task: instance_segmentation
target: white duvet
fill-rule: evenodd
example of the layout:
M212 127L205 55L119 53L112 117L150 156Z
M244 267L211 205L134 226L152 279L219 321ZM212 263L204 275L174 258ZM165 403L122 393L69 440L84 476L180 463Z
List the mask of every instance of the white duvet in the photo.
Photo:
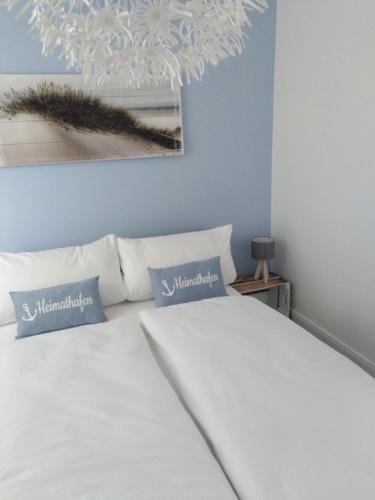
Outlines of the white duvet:
M241 500L375 500L375 380L347 359L277 312L272 310L255 299L247 297L225 297L142 312L141 320L170 379L213 447Z
M234 500L235 496L219 466L210 453L205 442L161 372L138 325L138 310L146 305L140 303L138 309L132 308L133 314L124 316L118 307L108 314L112 319L106 324L86 326L25 339L14 341L15 325L0 328L0 500Z

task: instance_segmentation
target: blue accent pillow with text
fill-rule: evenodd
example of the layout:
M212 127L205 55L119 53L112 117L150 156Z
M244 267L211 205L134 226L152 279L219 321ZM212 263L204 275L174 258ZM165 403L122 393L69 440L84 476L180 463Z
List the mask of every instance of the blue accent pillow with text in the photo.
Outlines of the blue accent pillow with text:
M15 313L18 325L16 338L21 338L52 331L59 330L86 324L102 323L107 320L103 310L98 288L99 276L78 282L65 284L47 288L30 291L15 291L9 292L15 308Z
M220 264L220 256L209 259L166 268L154 269L148 268L155 297L155 303L157 307L161 307L200 300L209 298L225 296L227 295L224 284Z

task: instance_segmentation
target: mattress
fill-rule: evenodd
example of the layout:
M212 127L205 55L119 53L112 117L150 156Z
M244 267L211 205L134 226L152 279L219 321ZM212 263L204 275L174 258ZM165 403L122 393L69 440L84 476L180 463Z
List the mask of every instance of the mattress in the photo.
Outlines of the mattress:
M232 500L236 498L219 465L210 452L204 440L161 372L139 327L138 313L142 309L154 307L151 301L110 307L105 310L110 321L102 324L84 326L14 341L15 324L0 328L0 500Z
M141 312L142 325L149 336L166 374L210 443L240 498L246 500L372 500L375 496L375 380L353 363L280 314L253 298L247 297L225 297L149 311Z

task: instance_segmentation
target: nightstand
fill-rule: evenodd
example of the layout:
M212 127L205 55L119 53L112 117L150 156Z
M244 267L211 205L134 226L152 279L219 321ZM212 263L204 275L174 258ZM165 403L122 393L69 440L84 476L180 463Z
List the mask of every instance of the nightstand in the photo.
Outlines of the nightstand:
M290 283L279 276L271 274L267 284L262 280L256 280L251 277L244 277L239 278L233 283L230 286L243 295L252 295L289 318L290 314L290 295L291 290Z

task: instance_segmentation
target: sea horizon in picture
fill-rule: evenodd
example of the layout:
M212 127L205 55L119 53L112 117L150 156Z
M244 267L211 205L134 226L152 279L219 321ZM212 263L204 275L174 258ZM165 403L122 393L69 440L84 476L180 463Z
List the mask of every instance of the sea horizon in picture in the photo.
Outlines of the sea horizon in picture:
M156 87L149 86L136 89L86 86L81 75L0 75L0 167L88 161L139 158L178 155L183 154L183 142L180 87L171 90L170 86Z

